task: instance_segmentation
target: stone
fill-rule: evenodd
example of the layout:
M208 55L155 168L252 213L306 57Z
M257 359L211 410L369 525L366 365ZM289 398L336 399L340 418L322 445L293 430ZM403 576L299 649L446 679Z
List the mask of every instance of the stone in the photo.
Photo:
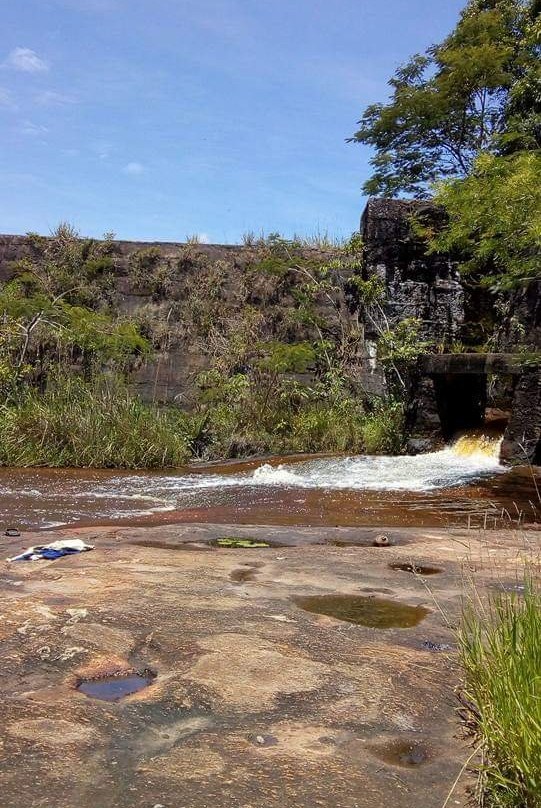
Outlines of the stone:
M522 464L527 461L537 465L541 465L541 372L537 367L523 373L515 389L512 405L511 417L504 435L501 450L501 457L505 462Z
M391 546L392 542L388 536L383 534L375 537L373 544L376 547L386 547Z

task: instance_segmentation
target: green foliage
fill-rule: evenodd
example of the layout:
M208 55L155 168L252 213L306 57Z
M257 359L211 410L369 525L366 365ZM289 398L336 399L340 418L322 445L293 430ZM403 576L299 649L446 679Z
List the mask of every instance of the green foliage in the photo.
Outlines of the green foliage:
M306 342L289 344L277 342L265 343L260 345L260 349L263 354L261 358L257 360L257 367L261 370L266 371L272 374L295 373L306 373L309 368L313 366L316 356L316 351L313 346Z
M519 138L523 147L535 148L541 145L541 109L539 103L539 71L540 41L536 35L539 13L534 0L469 0L455 29L442 43L430 47L424 55L416 55L397 71L389 83L392 89L391 102L374 104L367 108L360 122L360 127L351 140L374 147L373 175L364 185L365 193L395 196L403 192L426 197L431 184L446 177L468 175L478 154L484 150L495 150Z
M372 411L368 413L362 424L361 432L363 449L370 454L400 454L404 449L405 436L404 429L404 412L402 403L394 400L386 401L377 400Z
M33 286L34 293L30 294L23 278L19 278L5 285L0 291L0 311L2 315L0 326L0 359L18 368L40 355L41 371L47 363L46 357L55 362L72 360L76 351L89 362L101 363L107 362L124 367L136 357L147 354L150 346L131 321L114 321L109 315L91 310L82 306L68 303L62 295L51 297L44 288Z
M231 457L268 452L278 453L291 452L345 451L352 452L399 452L403 444L403 422L401 408L393 402L367 402L347 388L343 379L337 371L327 374L319 381L311 385L300 383L286 375L273 376L271 384L258 376L240 374L224 379L218 371L210 371L200 376L199 381L202 391L200 401L205 417L196 442L192 444L197 453L205 457Z
M363 403L351 397L344 396L340 399L333 401L327 399L308 401L295 412L290 423L290 451L318 452L322 451L361 452L365 450L362 430L365 417ZM374 451L380 451L382 447L376 447Z
M42 377L50 365L73 364L78 362L86 373L91 365L125 368L149 352L150 346L133 322L109 314L114 298L114 282L112 252L112 236L107 235L102 242L81 239L72 226L64 223L57 228L49 239L30 234L29 239L32 249L30 257L13 265L13 279L0 287L0 361L13 367L21 380L23 367L34 363L37 377Z
M386 290L384 280L376 274L372 274L369 278L365 280L360 276L356 276L351 280L357 292L360 300L365 306L372 306L376 304L384 302Z
M446 209L449 217L448 226L438 233L427 233L432 251L452 252L462 258L462 270L493 290L508 289L541 276L541 152L523 151L506 157L483 154L477 160L472 174L464 180L449 181L439 186L435 200Z
M201 273L201 283L182 298L182 306L192 324L190 334L205 332L204 349L208 352L211 368L198 376L199 394L195 407L196 435L192 444L196 453L204 457L231 457L268 452L364 451L363 426L371 451L393 451L402 444L403 428L399 418L390 418L385 408L367 402L355 385L354 374L362 333L351 316L349 305L362 263L364 248L360 236L356 234L340 249L326 255L305 254L300 246L275 234L253 245L255 252L244 272L246 298L234 300L221 294L219 285L223 275L205 293L208 268ZM367 286L379 300L381 290L372 279ZM257 307L247 302L257 298ZM265 317L260 311L265 300ZM237 282L234 289L243 291Z
M107 233L102 240L82 239L73 226L67 223L61 223L55 230L50 237L46 238L32 234L27 234L33 248L31 257L15 263L15 277L19 279L29 297L43 291L52 298L62 295L67 302L95 309L112 304L114 296L114 265L111 253L113 248L113 234Z
M254 267L257 271L270 274L282 278L289 272L289 265L286 259L277 255L270 254L266 256L257 262Z
M415 360L431 345L419 337L422 322L419 318L409 317L399 322L394 328L385 330L382 334L378 343L378 355L383 363L391 364L395 363L402 364L410 363Z
M189 442L186 419L179 411L158 409L143 405L117 377L104 376L89 383L76 376L59 375L50 379L45 392L28 387L20 395L17 401L4 404L0 409L0 465L17 466L146 468L183 465L189 455Z
M61 301L61 316L59 321L62 327L58 334L61 345L77 348L95 358L100 362L111 362L117 367L122 367L132 360L134 356L143 356L148 354L150 350L149 343L140 333L136 325L130 321L120 321L114 322L108 315L97 313L81 307L69 305Z
M471 719L483 753L483 767L481 771L482 804L490 808L537 808L541 803L541 601L539 592L527 577L523 599L503 594L492 598L487 607L477 599L466 611L460 636L460 650L465 673L464 696L472 706Z
M74 230L59 229L53 252L48 239L32 238L34 256L0 292L0 307L4 315L0 329L0 394L3 401L0 462L22 464L122 466L129 467L176 464L188 455L217 458L269 452L366 451L396 451L401 445L402 426L392 407L367 401L355 385L355 372L362 333L349 311L363 256L363 244L357 233L339 249L323 251L274 234L249 246L244 262L212 261L193 245L186 245L174 264L153 247L137 252L130 260L131 281L155 299L138 310L133 321L113 317L104 296L96 296L95 305L84 305L72 281L83 261L86 285L102 275L101 257L95 245L85 242L84 251ZM188 342L203 357L206 370L197 376L198 394L188 413L145 406L109 375L116 370L127 374L149 355L150 346L163 353ZM366 298L380 299L375 280L366 282ZM56 294L51 294L46 281L54 275ZM103 386L94 380L99 372L105 372Z

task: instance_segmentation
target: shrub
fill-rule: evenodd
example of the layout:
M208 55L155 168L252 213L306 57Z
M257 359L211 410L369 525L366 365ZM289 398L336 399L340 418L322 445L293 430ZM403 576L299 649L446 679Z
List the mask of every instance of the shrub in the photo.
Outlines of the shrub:
M174 270L169 261L164 258L158 247L150 246L133 253L130 259L130 274L134 285L136 289L150 292L154 300L159 300L171 294L175 275Z
M373 412L366 416L361 426L363 449L370 454L398 454L404 449L404 417L402 403L394 401L377 403Z

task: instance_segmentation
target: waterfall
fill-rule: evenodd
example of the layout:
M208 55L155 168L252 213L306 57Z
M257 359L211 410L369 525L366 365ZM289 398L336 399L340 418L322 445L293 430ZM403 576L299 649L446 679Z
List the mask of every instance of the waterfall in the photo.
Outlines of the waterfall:
M475 458L481 456L498 460L500 455L500 451L503 435L480 429L466 432L457 438L453 443L450 448L453 454L459 457Z

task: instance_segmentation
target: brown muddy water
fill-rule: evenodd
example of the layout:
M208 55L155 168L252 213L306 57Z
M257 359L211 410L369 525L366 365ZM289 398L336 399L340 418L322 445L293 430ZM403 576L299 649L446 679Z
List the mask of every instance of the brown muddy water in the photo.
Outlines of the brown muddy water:
M370 596L344 595L315 595L294 597L293 602L300 608L308 612L334 618L342 621L377 629L404 628L411 628L418 625L431 611L421 606L413 606L392 600Z
M11 527L40 529L70 525L144 525L191 522L296 526L415 526L430 527L463 526L494 528L538 521L541 506L535 482L529 469L504 469L497 461L498 441L468 437L441 451L413 457L337 456L296 456L197 466L171 471L149 472L125 472L101 470L0 469L0 531Z

